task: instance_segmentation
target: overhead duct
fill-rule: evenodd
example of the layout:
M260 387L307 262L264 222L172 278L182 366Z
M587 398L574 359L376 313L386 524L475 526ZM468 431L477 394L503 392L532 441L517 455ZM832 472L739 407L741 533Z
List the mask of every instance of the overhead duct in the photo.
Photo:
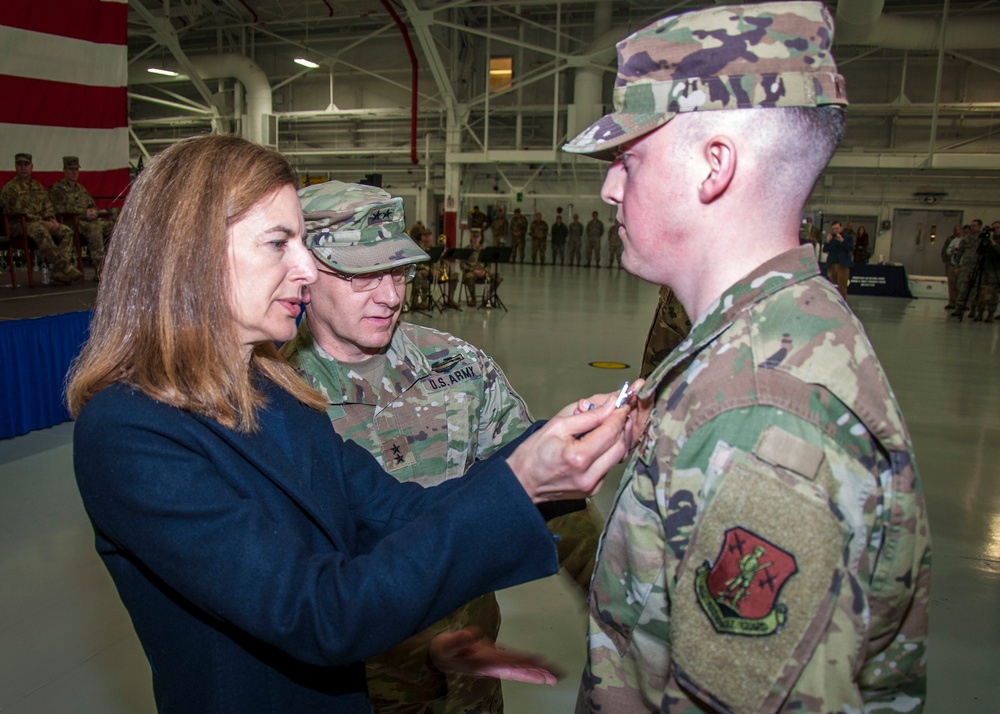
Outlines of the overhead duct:
M839 0L837 6L835 44L874 46L902 50L938 50L941 20L902 17L884 14L884 0ZM1000 47L1000 15L987 16L977 15L962 17L948 17L944 40L944 49L957 50L988 49Z
M256 143L265 143L264 126L265 117L271 114L273 110L271 87L263 70L251 59L235 53L188 58L201 79L234 78L243 84L246 93L247 121L243 129L243 135ZM130 86L145 84L186 81L185 77L172 78L150 74L139 63L130 65L128 82ZM171 62L161 67L183 73L183 69Z

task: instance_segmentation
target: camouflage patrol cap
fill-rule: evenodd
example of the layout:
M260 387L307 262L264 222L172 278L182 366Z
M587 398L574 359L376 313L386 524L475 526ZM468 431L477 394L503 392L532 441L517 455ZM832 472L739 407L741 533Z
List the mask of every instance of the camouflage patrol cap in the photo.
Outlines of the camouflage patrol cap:
M80 161L78 157L74 156L63 156L62 159L64 169L80 169Z
M382 189L365 185L332 181L300 189L298 193L303 212L307 234L307 245L317 259L337 271L347 274L357 274L385 270L402 265L424 261L430 258L406 233L402 199L393 197Z
M847 105L845 85L830 51L834 31L832 16L821 2L809 1L720 6L666 17L618 42L618 71L613 95L614 109L562 147L566 151L612 160L614 148L654 130L681 112L753 108L835 105Z
M20 152L15 154L15 163L20 162L25 162L32 163L32 155L29 153Z

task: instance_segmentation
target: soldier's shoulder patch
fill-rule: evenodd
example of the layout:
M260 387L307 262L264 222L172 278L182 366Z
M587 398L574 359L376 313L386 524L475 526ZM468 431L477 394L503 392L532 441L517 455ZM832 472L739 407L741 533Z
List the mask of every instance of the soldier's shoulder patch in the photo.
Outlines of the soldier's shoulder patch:
M698 602L717 632L748 636L761 636L774 634L783 627L787 619L787 606L779 601L780 592L787 580L798 572L795 555L741 526L727 529L715 562L706 561L696 569L695 590Z
M435 361L431 365L431 371L438 373L448 373L454 369L463 362L464 358L462 355L451 355L443 359Z

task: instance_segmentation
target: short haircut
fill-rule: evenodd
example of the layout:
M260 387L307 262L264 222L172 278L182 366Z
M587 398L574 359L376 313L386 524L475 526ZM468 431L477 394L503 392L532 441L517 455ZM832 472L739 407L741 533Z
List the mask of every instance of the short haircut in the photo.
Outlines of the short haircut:
M209 135L179 141L152 159L136 180L114 229L87 343L71 370L66 398L74 416L94 394L115 383L129 384L155 400L211 418L226 426L248 432L257 430L256 410L264 406L264 397L253 385L253 372L260 372L307 405L324 410L326 401L303 381L268 342L254 347L249 368L242 354L230 301L229 259L230 227L262 200L285 186L295 188L298 178L286 159L280 154L233 135Z

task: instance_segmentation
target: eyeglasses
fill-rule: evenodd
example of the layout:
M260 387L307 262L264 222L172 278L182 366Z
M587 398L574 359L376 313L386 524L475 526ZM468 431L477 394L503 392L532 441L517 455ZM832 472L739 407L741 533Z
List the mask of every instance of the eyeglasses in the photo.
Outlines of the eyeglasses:
M317 271L350 282L354 292L366 292L375 290L386 275L390 276L392 281L396 285L403 285L413 281L416 271L416 267L411 265L397 267L391 270L351 275L320 269Z

